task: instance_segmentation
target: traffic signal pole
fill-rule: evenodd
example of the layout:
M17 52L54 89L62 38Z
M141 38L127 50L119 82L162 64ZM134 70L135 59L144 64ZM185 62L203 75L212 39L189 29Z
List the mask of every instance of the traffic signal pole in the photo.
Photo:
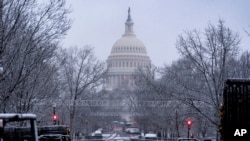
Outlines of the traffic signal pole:
M189 134L190 130L192 123L192 122L189 118L189 120L187 120L188 133L188 135L187 137L189 138L190 136L190 132Z
M53 106L53 118L52 116L53 120L53 124L56 125L57 118L55 108L57 106Z

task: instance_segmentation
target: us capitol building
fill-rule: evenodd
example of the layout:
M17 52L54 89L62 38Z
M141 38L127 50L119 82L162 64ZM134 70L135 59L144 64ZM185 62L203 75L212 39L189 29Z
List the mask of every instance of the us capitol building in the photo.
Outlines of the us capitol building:
M128 10L128 17L125 23L125 32L120 39L117 40L112 47L111 52L107 59L108 71L105 81L105 89L108 90L113 90L117 88L129 88L133 89L135 82L136 70L139 68L144 68L151 67L151 61L147 53L145 45L137 38L133 31L133 22L130 13L130 7Z

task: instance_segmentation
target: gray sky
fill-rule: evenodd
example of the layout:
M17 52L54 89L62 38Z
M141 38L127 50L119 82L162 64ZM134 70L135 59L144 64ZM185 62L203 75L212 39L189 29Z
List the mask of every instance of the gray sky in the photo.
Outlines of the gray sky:
M241 44L241 50L250 50L250 36L249 38L243 30L247 28L250 32L250 0L67 0L67 4L71 6L72 12L70 15L73 21L72 26L62 43L64 47L70 47L75 46L82 47L86 45L90 45L94 48L95 54L100 60L105 61L109 55L113 44L121 37L125 30L125 22L127 18L128 7L131 7L131 16L134 23L134 32L138 38L143 42L147 49L148 54L153 64L160 67L166 64L171 64L171 62L178 59L179 55L176 49L175 45L178 35L182 34L185 30L191 30L196 29L202 31L211 23L217 25L220 18L225 21L225 25L235 32L239 33L242 39Z

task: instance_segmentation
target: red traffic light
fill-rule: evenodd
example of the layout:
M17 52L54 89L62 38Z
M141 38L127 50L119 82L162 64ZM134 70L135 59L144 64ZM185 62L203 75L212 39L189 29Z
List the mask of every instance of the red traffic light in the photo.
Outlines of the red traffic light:
M187 121L187 125L189 129L190 128L192 124L192 120L188 119Z
M57 119L57 115L53 115L53 120L56 121Z

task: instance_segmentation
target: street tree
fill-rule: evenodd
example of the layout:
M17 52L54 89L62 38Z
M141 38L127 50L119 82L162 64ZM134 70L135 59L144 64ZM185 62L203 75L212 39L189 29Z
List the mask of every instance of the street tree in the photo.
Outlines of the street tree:
M244 52L243 52L237 61L235 61L235 70L236 71L232 72L232 76L233 75L237 78L249 78L250 76L250 52L246 51Z
M135 112L141 116L135 117L136 122L146 131L151 130L161 131L159 130L169 130L173 131L174 125L175 127L174 122L169 123L171 122L169 121L175 121L175 112L171 112L174 111L176 107L177 109L179 105L179 104L175 102L172 101L174 101L171 96L170 93L164 93L162 87L160 87L162 82L160 81L163 80L159 78L160 69L152 65L151 67L143 68L139 68L137 69L137 73L135 75L135 84L134 89L130 92L127 93L127 99L131 101L131 103L135 103L136 104L131 104L130 107L131 112ZM137 105L138 101L140 103L148 103L143 106ZM163 107L158 104L162 102L163 102L167 103Z
M55 52L59 45L60 41L70 27L70 20L66 17L69 12L66 8L64 0L50 0L46 1L26 0L0 0L0 65L1 69L0 94L0 101L1 112L36 112L35 105L47 105L44 103L48 101L57 93L56 74L56 70L53 59L55 55Z
M207 121L215 128L219 127L220 122L219 117L219 109L221 102L221 95L223 91L224 83L227 78L232 76L231 72L234 67L231 60L237 60L237 56L239 53L239 49L240 39L238 34L233 32L230 28L226 27L223 20L219 20L218 24L217 26L210 24L208 26L202 33L196 30L186 32L178 37L177 44L177 48L180 53L181 57L178 61L174 63L168 71L172 76L170 79L174 84L176 89L174 90L176 98L182 101L193 109Z
M62 50L60 54L61 68L59 72L60 76L61 88L60 86L61 94L61 98L65 100L71 101L73 103L70 105L66 105L68 110L69 116L70 129L74 134L74 127L78 127L73 125L78 114L85 112L84 109L78 109L75 101L80 100L84 100L92 98L96 94L102 83L103 77L106 72L105 66L104 62L98 60L94 55L93 47L86 46L82 48L76 47L67 48Z

